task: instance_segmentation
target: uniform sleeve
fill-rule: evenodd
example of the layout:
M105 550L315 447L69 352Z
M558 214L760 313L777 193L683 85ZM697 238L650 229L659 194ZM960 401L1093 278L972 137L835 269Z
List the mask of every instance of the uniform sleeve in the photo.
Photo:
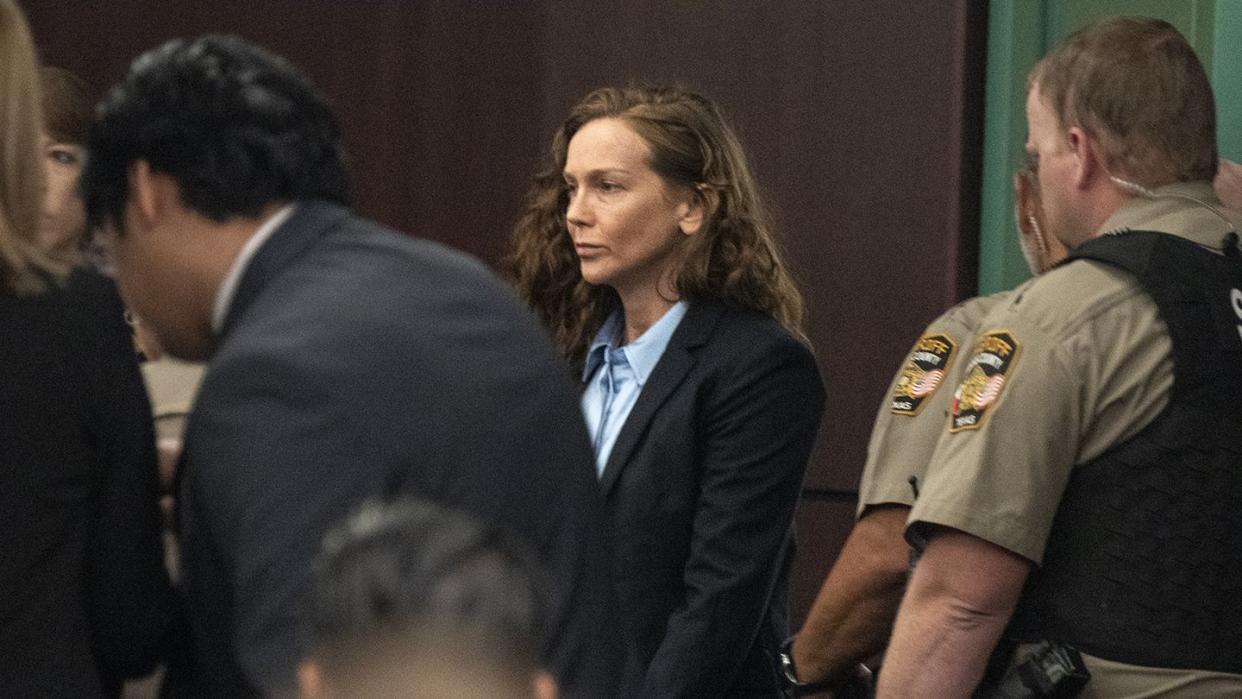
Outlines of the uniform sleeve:
M1058 502L1074 464L1083 427L1083 385L1066 344L1008 310L991 315L966 355L956 387L950 385L949 414L930 462L924 486L911 512L907 534L916 544L925 525L934 524L954 528L1001 546L1038 564Z
M924 472L945 423L954 374L953 367L959 363L962 342L970 330L947 314L930 324L907 355L890 384L875 419L859 489L858 517L870 506L890 503L910 506L914 500L914 488L910 481L913 476L918 484L924 480Z
M1172 381L1169 338L1154 303L1127 273L1090 262L1078 261L1040 276L1015 291L1011 300L992 309L979 325L980 331L966 352L950 401L948 419L930 462L925 485L912 510L907 535L916 546L929 523L958 529L1007 549L1038 564L1061 496L1075 466L1090 460L1139 432L1164 408Z
M809 456L819 426L824 397L822 383L811 353L788 337L782 344L743 361L709 408L701 437L704 443L699 496L694 517L690 554L684 569L685 601L670 617L665 635L648 669L642 696L724 696L756 638L789 546L792 521Z

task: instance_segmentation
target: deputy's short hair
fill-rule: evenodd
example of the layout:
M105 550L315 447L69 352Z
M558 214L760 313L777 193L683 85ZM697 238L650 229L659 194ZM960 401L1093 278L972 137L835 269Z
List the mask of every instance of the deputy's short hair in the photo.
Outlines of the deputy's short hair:
M1112 173L1151 187L1182 181L1213 180L1217 170L1216 115L1212 89L1203 66L1185 37L1166 21L1144 17L1115 17L1098 21L1070 35L1035 66L1027 84L1037 89L1065 129L1080 126L1101 141Z
M90 157L80 180L90 227L113 223L121 231L131 165L140 160L177 181L184 204L218 222L237 216L256 216L272 201L320 198L348 205L348 179L337 120L318 91L294 67L276 55L236 37L210 35L191 41L173 40L134 59L125 77L101 100L88 142Z

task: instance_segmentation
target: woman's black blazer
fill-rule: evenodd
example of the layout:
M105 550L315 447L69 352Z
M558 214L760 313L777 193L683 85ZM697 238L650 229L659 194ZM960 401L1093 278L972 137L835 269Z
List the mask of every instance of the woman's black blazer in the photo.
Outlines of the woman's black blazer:
M114 693L122 677L142 674L154 667L170 614L172 593L164 570L157 496L157 476L151 416L121 304L111 282L93 273L76 272L64 286L30 298L0 293L0 521L0 697L42 696L91 697Z
M622 428L600 480L614 535L614 576L618 587L621 616L631 647L631 674L641 696L771 696L777 694L777 652L788 631L787 592L789 569L794 550L792 524L807 463L820 422L825 397L822 381L811 351L767 315L700 301L692 302Z

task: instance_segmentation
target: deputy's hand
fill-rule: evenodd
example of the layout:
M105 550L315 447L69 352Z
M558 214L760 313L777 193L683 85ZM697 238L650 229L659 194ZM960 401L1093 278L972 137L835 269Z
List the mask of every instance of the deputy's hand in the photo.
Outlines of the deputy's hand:
M1214 182L1214 187L1218 197L1224 206L1235 211L1242 212L1242 164L1221 158L1217 175Z

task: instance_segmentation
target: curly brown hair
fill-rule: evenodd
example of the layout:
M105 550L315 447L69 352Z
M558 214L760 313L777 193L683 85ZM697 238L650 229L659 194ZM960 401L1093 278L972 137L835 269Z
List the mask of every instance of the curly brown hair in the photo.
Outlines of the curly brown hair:
M507 268L521 295L550 330L563 356L575 367L580 367L589 343L608 315L620 305L619 297L611 287L591 285L584 281L566 222L567 194L563 178L569 142L581 127L598 118L618 118L634 129L651 150L649 166L669 184L701 190L708 213L700 233L686 239L675 267L672 287L682 298L715 300L733 307L761 311L781 323L789 332L805 342L803 298L783 261L755 181L739 141L716 105L703 95L681 87L633 87L596 89L579 102L553 136L550 165L535 177L524 212L514 232Z

